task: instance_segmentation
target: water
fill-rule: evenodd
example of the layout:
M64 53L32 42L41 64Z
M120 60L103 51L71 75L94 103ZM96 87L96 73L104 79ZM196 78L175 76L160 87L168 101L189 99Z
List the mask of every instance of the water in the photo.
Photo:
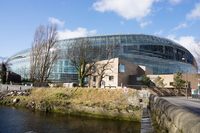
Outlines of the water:
M0 106L0 133L140 133L140 123L130 122L118 121L106 120L90 118L74 116L63 115L57 114L52 114L38 113L32 112L28 110L17 109L8 107L4 107Z

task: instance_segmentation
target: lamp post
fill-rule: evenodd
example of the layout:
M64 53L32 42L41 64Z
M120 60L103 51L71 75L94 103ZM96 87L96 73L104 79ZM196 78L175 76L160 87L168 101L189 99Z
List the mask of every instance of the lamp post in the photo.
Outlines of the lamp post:
M188 100L188 88L189 86L187 74L188 74L187 70L185 74L186 76L186 97ZM183 56L182 61L186 62L186 60Z

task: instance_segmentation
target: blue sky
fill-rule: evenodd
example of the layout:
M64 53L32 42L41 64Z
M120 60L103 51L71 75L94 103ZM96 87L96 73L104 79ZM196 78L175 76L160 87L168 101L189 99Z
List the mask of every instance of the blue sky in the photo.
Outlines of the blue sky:
M150 34L159 36L169 38L179 43L194 53L194 51L198 51L197 45L200 45L200 0L1 0L0 7L0 56L8 57L22 50L30 47L33 40L33 36L36 28L41 24L56 23L59 27L58 31L59 39L71 38L73 37L97 35L110 34L136 34Z

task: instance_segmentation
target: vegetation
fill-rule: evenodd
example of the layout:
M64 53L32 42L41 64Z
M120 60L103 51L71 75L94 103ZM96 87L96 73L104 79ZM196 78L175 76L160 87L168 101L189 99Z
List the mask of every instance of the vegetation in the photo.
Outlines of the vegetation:
M56 25L51 24L46 26L44 25L39 26L36 30L33 43L32 45L31 54L30 61L31 59L31 63L30 77L32 81L36 81L42 83L42 82L46 82L49 76L54 64L56 61L58 57L58 55L56 49L57 34L57 30Z
M174 76L174 80L173 85L176 89L178 89L179 92L178 92L180 95L180 89L184 88L186 82L187 81L183 80L183 76L181 72L180 72L176 73L176 75Z
M74 88L40 88L36 89L32 89L29 96L11 96L7 97L0 101L0 104L13 105L13 99L18 98L19 102L15 104L15 106L26 107L33 110L38 110L48 112L58 112L62 113L80 115L84 115L94 117L114 119L129 120L139 121L141 116L141 112L139 102L138 94L136 90L128 89L128 92L124 93L123 89L118 89L112 90L108 89Z
M141 83L142 81L142 84L147 86L150 87L151 82L150 78L145 75L143 75L142 78Z
M0 65L1 69L0 67L0 75L2 84L5 84L7 81L7 77L8 63L6 62L2 62Z
M165 84L164 83L164 79L163 79L159 76L155 78L157 79L154 80L154 82L156 86L156 87L163 88L167 85Z
M77 39L79 40L75 40L75 42L70 45L67 52L67 56L70 61L71 65L76 69L78 75L79 85L81 87L85 86L84 85L84 82L85 78L89 76L89 73L91 69L94 65L94 56L93 51L94 48L91 43L88 39Z
M108 67L110 63L109 59L112 58L113 52L114 49L112 45L106 46L97 47L95 48L90 41L91 40L81 38L79 39L78 39L68 47L67 56L70 61L71 65L76 69L78 75L79 85L81 87L85 86L84 85L85 78L95 74L96 77L97 75L98 83L97 82L98 87L99 87L103 77L104 77L105 73L105 70L110 69L110 67ZM98 61L101 59L107 59L108 61L104 63L100 64L97 64L97 60ZM97 70L98 67L98 71L93 71L96 70Z

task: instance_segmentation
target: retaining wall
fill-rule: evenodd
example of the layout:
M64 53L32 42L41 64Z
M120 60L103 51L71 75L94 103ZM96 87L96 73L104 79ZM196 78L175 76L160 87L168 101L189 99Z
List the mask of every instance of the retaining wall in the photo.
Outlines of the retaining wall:
M175 133L199 133L200 131L200 117L180 107L176 106L172 104L166 100L156 96L152 95L151 94L149 102L149 106L151 114L152 119L154 123L154 128L158 130L158 132Z
M25 90L33 88L32 87L32 86L16 85L9 85L3 84L5 85L1 84L0 85L0 91L14 90Z

